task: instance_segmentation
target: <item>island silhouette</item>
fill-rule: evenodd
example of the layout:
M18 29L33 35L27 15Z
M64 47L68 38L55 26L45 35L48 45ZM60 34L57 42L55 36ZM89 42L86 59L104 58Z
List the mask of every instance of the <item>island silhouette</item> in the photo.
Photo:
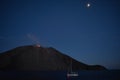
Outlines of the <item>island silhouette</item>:
M23 46L17 47L11 50L4 52L0 54L0 71L8 71L25 70L42 71L56 71L65 70L69 70L70 62L71 59L72 61L72 68L74 71L79 70L105 70L107 69L103 66L99 65L89 65L76 60L71 57L67 55L62 53L54 48L50 47L44 47L37 45L26 45L28 46Z

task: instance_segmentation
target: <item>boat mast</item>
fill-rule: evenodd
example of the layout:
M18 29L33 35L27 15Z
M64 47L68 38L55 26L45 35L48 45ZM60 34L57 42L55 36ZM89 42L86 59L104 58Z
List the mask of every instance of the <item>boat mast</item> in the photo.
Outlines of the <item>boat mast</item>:
M70 68L71 66L71 73L72 71L72 60L71 58L71 63Z

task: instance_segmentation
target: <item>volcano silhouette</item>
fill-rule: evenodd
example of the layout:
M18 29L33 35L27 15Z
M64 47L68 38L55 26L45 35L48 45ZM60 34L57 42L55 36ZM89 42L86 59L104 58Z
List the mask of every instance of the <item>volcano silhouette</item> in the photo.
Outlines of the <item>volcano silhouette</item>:
M51 47L47 48L43 47L39 47L30 45L31 46L24 46L18 47L14 49L8 51L0 54L0 71L4 71L8 70L6 71L13 70L36 70L43 71L54 70L52 71L59 70L68 70L70 66L70 60L72 60L72 66L73 70L102 70L106 69L105 67L98 65L88 65L78 61L74 59L69 56L62 53Z

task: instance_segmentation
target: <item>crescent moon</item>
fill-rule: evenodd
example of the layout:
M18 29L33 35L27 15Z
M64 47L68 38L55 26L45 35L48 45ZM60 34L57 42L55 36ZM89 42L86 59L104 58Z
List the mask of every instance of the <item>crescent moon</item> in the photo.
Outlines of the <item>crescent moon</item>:
M86 6L89 8L91 6L90 2L89 4L88 2Z

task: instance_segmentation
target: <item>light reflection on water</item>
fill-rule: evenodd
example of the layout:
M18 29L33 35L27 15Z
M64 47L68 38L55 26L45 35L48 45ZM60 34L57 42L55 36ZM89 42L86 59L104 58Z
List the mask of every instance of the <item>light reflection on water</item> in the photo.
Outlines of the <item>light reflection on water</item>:
M49 71L18 71L20 72L14 71L4 72L0 72L0 80L7 80L5 79L9 80L12 79L16 80L20 79L18 80L24 80L22 79L27 80L32 80L30 79L35 80L120 80L120 70L112 70L108 71L78 71L79 75L78 77L71 77L68 79L66 75L67 75L67 72L65 71L51 71L53 72Z

